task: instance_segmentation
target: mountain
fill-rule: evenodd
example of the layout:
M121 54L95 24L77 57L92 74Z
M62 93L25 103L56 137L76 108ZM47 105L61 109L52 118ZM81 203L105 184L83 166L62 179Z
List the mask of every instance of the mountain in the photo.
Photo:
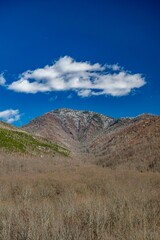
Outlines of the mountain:
M93 112L89 111L80 111L62 108L47 113L40 117L33 119L29 124L25 125L22 129L37 136L46 138L71 150L73 156L89 162L91 161L99 165L115 168L126 168L137 169L141 171L147 170L160 171L160 117L148 114L143 114L134 118L123 118L117 119Z
M94 112L88 111L79 111L68 109L64 108L52 111L40 117L34 119L28 124L22 127L27 131L54 141L67 147L73 150L78 150L80 146L89 141L99 134L111 124L114 122L113 118L108 117Z

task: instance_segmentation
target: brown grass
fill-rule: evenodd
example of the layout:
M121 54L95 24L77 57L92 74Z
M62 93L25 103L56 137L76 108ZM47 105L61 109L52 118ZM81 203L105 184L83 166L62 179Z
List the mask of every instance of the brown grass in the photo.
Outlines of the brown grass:
M30 159L30 160L15 158L13 163L13 159L4 163L4 159L0 157L0 165L0 240L120 240L124 239L129 240L160 240L160 177L159 173L141 173L134 171L124 171L112 170L92 165L80 165L74 166L72 162L58 161L58 159L54 162L48 159ZM23 162L24 168L19 168Z

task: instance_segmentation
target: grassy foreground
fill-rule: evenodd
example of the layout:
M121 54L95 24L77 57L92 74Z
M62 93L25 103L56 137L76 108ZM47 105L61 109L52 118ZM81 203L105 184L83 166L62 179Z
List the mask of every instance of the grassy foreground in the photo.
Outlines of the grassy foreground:
M157 173L144 173L124 171L118 171L91 165L81 166L71 166L67 165L55 165L52 169L45 167L45 172L35 171L32 173L19 171L16 174L8 169L8 173L0 175L0 240L125 240L160 240L160 175Z

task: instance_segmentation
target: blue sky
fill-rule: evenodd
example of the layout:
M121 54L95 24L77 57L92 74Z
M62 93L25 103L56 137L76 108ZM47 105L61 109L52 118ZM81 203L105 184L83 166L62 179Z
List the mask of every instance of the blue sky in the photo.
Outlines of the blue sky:
M160 59L160 14L159 16L160 4L158 1L117 1L100 0L94 1L52 1L48 0L42 1L33 0L23 1L14 0L16 1L2 0L0 4L0 99L0 118L4 120L19 126L25 124L33 118L55 109L60 108L86 109L102 113L110 116L117 117L135 116L142 113L160 114L160 85L159 81Z

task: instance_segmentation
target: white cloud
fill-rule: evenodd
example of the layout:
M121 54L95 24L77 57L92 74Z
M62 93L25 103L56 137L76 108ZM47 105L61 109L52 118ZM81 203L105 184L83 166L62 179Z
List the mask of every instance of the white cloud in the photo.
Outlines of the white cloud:
M9 123L12 123L19 120L20 118L20 114L18 108L17 110L9 109L8 110L2 111L0 113L0 119Z
M3 74L4 73L0 74L0 85L3 86L5 85L6 81L3 75Z
M120 67L119 64L115 64L111 65L106 65L107 68L112 70L113 71L119 71L123 69L123 68Z
M92 95L93 95L93 91L89 89L84 89L80 90L77 92L78 96L84 97L88 97Z
M32 71L29 70L21 74L20 79L19 79L8 86L8 88L17 92L32 93L42 92L59 91L64 91L71 90L77 92L78 95L82 97L95 96L102 95L121 96L129 94L134 88L139 88L145 85L145 81L141 74L133 74L125 70L117 64L103 66L98 63L94 64L87 62L77 62L70 57L66 56L61 58L50 66L48 64L43 68L36 69Z

